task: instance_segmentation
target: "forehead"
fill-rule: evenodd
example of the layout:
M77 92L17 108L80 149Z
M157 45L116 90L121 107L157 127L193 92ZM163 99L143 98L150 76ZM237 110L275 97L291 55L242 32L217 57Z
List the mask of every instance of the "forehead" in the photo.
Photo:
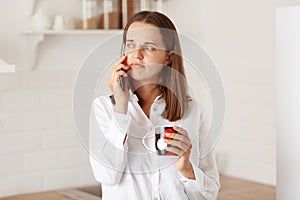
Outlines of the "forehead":
M158 44L163 44L162 38L160 33L160 29L154 25L141 22L133 22L129 27L126 36L127 40L132 40L138 42L150 42L148 41L154 42Z

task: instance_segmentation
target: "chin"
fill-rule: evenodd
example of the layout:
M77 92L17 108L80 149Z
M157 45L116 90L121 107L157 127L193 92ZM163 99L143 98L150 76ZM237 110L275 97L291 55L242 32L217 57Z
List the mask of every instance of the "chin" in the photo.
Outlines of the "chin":
M132 70L128 73L133 81L149 83L158 83L157 79L158 79L156 75L149 76L149 73L147 76L147 72L143 71L134 71Z

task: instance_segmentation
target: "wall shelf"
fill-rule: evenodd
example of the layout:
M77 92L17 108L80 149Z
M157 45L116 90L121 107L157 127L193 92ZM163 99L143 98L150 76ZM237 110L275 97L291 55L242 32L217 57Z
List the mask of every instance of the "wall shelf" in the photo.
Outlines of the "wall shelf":
M91 35L96 34L94 35L108 34L112 35L117 34L121 34L123 30L121 29L104 29L86 30L81 30L78 29L74 30L55 30L37 31L27 31L23 33L26 35Z
M11 73L15 72L15 65L8 64L3 60L0 58L0 73Z
M28 45L28 60L30 68L31 69L35 68L36 61L36 57L38 49L39 44L44 41L47 36L65 36L76 35L81 36L96 35L100 35L111 36L121 34L123 30L119 29L99 30L101 29L97 30L61 30L57 31L57 30L36 31L27 31L22 34L27 37Z

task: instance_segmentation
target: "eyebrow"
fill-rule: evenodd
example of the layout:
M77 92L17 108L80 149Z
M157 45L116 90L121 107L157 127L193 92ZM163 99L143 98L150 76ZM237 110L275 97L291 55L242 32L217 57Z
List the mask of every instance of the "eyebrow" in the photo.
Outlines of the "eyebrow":
M157 46L158 46L156 43L152 42L145 42L145 44L151 44Z
M149 44L153 45L158 46L155 42L146 42L143 44ZM130 39L126 40L126 42L134 42L134 40L133 39Z

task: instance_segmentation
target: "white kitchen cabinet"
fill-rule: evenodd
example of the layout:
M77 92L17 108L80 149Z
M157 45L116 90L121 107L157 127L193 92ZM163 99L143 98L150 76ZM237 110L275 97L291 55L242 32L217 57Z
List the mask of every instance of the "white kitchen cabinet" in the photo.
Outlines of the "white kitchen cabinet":
M300 191L298 187L300 175L300 162L299 158L300 150L300 123L299 125L300 101L300 78L300 59L299 55L300 47L300 38L299 40L300 30L299 24L300 18L300 6L289 7L281 7L276 9L276 29L277 65L276 71L277 73L276 79L277 85L277 134L277 180L276 195L278 200L284 199L295 200L300 199Z

